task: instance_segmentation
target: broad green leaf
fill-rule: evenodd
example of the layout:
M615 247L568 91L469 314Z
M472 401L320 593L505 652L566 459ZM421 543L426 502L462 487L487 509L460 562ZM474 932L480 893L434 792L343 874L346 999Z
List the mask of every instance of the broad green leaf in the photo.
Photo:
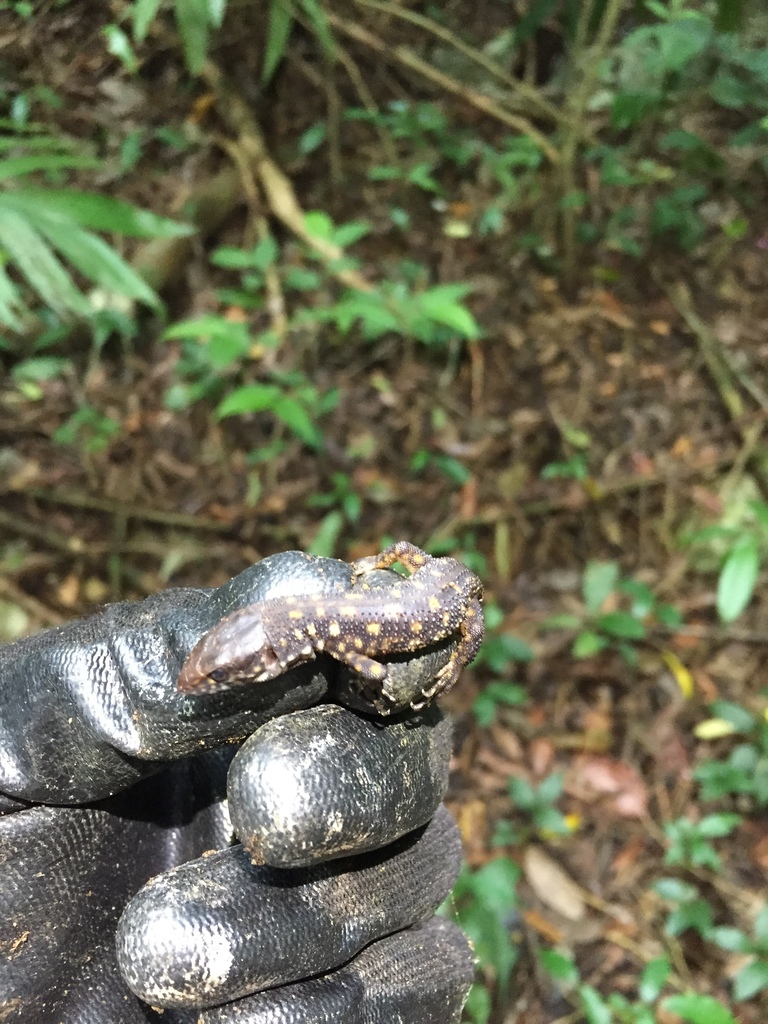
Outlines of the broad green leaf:
M729 623L734 621L742 612L752 596L757 578L760 562L759 548L755 538L750 536L736 544L729 554L719 576L717 592L717 610L723 622Z
M589 1024L611 1024L613 1016L610 1008L598 991L592 987L587 985L583 985L579 987L579 995L581 999L584 1014Z
M299 0L301 6L317 37L321 44L326 58L332 61L335 56L335 41L322 5L318 0Z
M470 311L458 301L456 290L455 286L439 286L425 292L418 297L417 303L422 313L432 320L445 325L451 328L467 339L474 340L479 337L479 328Z
M741 815L734 813L714 813L706 816L699 821L696 827L699 834L708 838L717 838L729 835L742 821Z
M159 298L147 284L118 254L114 249L97 236L81 229L64 220L40 211L40 215L30 218L31 222L72 265L93 282L105 289L136 300L156 309L161 306Z
M616 588L619 576L619 566L616 562L589 561L585 569L582 585L582 594L586 608L592 614L597 614L605 601Z
M669 959L665 956L661 956L650 961L643 970L638 985L638 993L643 1002L649 1003L655 1001L659 996L671 974L671 965Z
M749 999L765 989L768 989L768 959L756 959L741 969L735 977L733 987L734 998L739 1001Z
M644 639L646 632L643 623L627 613L621 612L612 612L599 616L596 621L599 628L610 635L626 639Z
M714 715L731 723L736 731L742 733L749 733L757 727L758 720L754 714L741 705L731 701L721 700L716 700L709 706Z
M244 386L234 390L220 403L217 409L218 418L224 418L228 416L269 410L274 411L275 405L283 395L282 389L276 385L255 384Z
M85 316L91 311L88 303L75 286L70 276L45 241L26 219L13 211L0 205L0 243L31 286L45 303L59 312L72 311Z
M469 1016L471 1024L488 1024L492 1006L491 996L487 988L479 983L474 983L471 988L464 1009L465 1013Z
M575 658L586 658L605 650L609 643L607 638L591 631L585 630L578 635L575 640L572 647L572 653Z
M176 19L184 50L186 64L191 74L196 74L200 71L207 56L209 37L210 17L208 0L175 0L175 7Z
M690 1024L738 1024L728 1009L712 996L693 993L669 996L662 1003L662 1008L666 1011L677 1014Z
M343 515L337 511L332 511L323 518L313 540L309 544L307 549L310 554L326 557L333 556L344 522Z
M143 41L146 36L149 26L154 18L160 6L161 0L134 0L133 7L133 29L134 37L137 42Z
M576 984L580 977L578 969L571 959L554 949L539 950L539 959L542 966L547 973L556 980L572 985Z
M24 304L17 288L7 274L2 266L0 266L0 323L15 330L20 329L21 324L17 315L25 311Z
M726 926L718 926L709 931L707 938L721 948L730 952L739 952L746 953L750 951L752 945L750 939L738 928Z
M508 857L500 857L491 861L472 874L472 889L478 901L498 914L505 914L514 909L518 904L517 887L521 874L520 868Z
M50 153L56 150L74 150L77 146L77 141L63 137L59 137L46 134L38 136L24 136L16 134L9 137L0 138L0 152L21 148L25 150L46 150Z
M168 238L193 234L196 230L193 226L177 222L136 207L128 203L93 193L71 190L50 190L27 188L20 191L0 193L0 208L7 207L27 216L30 211L42 209L70 219L81 227L124 234L131 237L148 238Z
M580 627L582 623L581 617L570 613L561 613L549 616L541 623L541 628L550 629L575 629Z
M284 57L288 40L290 36L294 19L291 7L287 0L271 0L268 19L267 32L261 76L262 85L266 85L271 79L277 67Z
M321 446L322 440L322 435L313 421L308 411L300 402L289 396L283 395L274 406L273 411L276 416L291 429L296 436L310 447L317 448Z
M40 154L0 160L0 181L23 176L27 174L44 171L72 169L92 169L100 167L100 162L94 158L69 154Z

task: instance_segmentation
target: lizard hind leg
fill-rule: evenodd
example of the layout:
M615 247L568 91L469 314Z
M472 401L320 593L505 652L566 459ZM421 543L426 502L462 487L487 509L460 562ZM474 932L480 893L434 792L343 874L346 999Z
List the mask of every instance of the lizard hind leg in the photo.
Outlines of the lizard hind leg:
M356 651L346 651L344 652L334 652L334 656L359 674L365 679L372 682L382 683L387 679L388 673L386 665Z

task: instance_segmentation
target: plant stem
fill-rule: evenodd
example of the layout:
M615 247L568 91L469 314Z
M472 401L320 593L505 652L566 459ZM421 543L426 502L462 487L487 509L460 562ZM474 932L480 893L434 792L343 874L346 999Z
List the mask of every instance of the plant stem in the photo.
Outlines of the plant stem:
M577 209L571 202L576 189L576 162L580 143L584 135L588 104L594 92L602 62L612 41L617 23L625 0L609 0L603 12L597 34L591 48L585 45L595 0L591 0L580 11L571 63L571 75L577 83L571 92L568 104L569 115L560 155L561 201L563 205L561 213L563 264L563 281L566 292L573 293L579 269L576 237Z

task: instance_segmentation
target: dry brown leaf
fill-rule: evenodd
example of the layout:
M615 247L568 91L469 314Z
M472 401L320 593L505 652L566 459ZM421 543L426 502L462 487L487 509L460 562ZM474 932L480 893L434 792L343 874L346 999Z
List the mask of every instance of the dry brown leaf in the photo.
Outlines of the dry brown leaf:
M550 739L543 737L537 737L532 740L529 747L530 762L532 771L535 777L542 778L551 772L553 763L554 757L554 745Z
M563 868L540 847L531 845L526 848L523 860L523 869L526 880L542 903L572 922L582 920L586 914L586 907L581 888L566 872Z
M582 756L575 758L567 778L567 784L570 791L587 800L603 797L608 798L602 801L601 805L617 816L628 818L642 818L647 813L648 789L640 774L632 765L618 759L605 756Z

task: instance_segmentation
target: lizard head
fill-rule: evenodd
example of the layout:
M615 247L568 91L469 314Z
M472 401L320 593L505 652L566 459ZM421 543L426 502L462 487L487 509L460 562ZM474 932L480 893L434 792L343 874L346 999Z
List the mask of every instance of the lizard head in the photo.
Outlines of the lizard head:
M180 692L194 694L214 693L252 682L262 682L276 677L282 670L276 653L267 636L259 605L249 605L226 617L202 636L190 653L183 665L177 681L177 688Z

